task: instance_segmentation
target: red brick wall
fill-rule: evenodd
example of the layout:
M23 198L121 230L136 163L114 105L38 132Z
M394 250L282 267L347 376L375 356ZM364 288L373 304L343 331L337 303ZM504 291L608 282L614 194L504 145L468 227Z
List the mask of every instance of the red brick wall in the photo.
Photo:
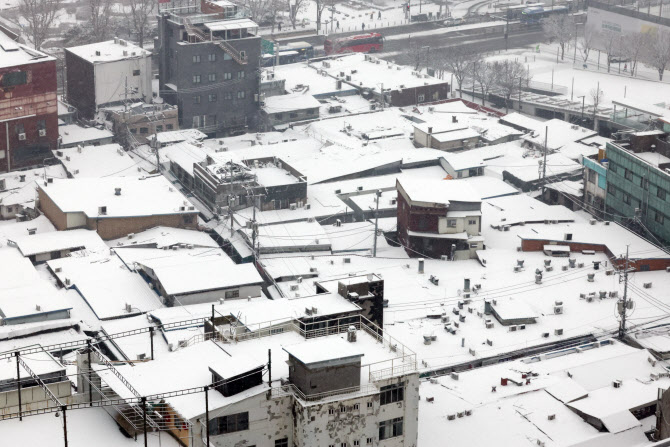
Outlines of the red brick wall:
M561 241L539 240L534 240L522 239L521 246L523 251L543 251L544 245L551 245L551 242L558 242L559 245L569 245L572 252L580 252L583 250L592 250L605 253L610 259L613 265L617 268L623 268L625 264L625 260L620 258L615 259L615 255L611 252L607 246L600 244L595 244ZM648 266L650 271L663 270L670 266L670 258L664 259L639 259L630 261L629 265L640 272L643 265Z
M61 211L42 189L40 186L38 192L39 208L58 230L67 230L67 221L66 214Z
M58 125L56 83L56 61L45 61L0 69L0 81L6 73L15 72L26 72L26 83L22 85L0 88L0 150L7 150L7 128L9 132L9 168L7 156L0 160L0 171L4 171L41 165L46 157L51 156L50 150L56 148L58 136ZM46 136L40 137L38 133L37 122L44 119L46 127ZM23 124L26 140L19 140L17 129L18 124ZM27 115L31 117L22 118Z
M95 217L88 218L87 225L89 229L96 230L102 239L107 240L126 236L130 233L135 233L149 229L158 226L164 226L178 228L197 229L197 213L191 214L184 214L160 215L122 218L105 218L99 219ZM191 222L187 222L189 216Z

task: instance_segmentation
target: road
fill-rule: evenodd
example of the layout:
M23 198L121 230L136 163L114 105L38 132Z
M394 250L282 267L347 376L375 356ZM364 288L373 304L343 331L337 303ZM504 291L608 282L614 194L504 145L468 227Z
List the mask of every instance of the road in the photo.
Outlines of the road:
M487 53L505 49L506 45L503 33L476 35L459 35L454 33L445 35L435 35L396 40L387 40L384 50L380 55L383 59L393 59L399 64L409 64L413 63L413 58L409 53L410 46L430 47L431 54L446 52L447 48L457 46L471 50L477 53ZM510 33L507 44L508 48L516 48L546 42L544 31L537 30L524 30L514 33Z

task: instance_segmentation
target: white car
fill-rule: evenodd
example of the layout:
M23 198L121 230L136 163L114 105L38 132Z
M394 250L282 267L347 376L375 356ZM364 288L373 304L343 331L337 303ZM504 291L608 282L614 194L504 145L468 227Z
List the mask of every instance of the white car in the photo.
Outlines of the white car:
M465 23L465 20L462 18L456 18L450 17L443 22L444 26L450 27L455 26L461 25Z

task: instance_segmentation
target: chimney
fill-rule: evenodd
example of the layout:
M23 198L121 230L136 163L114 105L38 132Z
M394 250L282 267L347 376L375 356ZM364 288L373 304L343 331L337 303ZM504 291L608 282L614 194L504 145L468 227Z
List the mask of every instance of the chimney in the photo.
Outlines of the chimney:
M428 127L428 134L432 134L433 127Z
M356 342L357 338L356 327L352 325L348 327L347 334L347 341L350 342Z
M101 52L99 51L95 51L95 55L97 56L101 56Z
M456 116L454 114L452 117L452 123L458 123L458 120Z
M491 303L489 300L485 300L484 303L485 307L484 312L486 315L490 315L492 312L492 308Z
M117 44L119 43L119 39L118 37L114 37L114 43Z
M418 273L423 274L424 272L424 258L419 258L418 261Z
M25 182L26 175L22 174L20 175L19 176L19 181L21 182Z
M464 281L464 287L463 292L470 292L470 280L469 278L465 278Z
M115 195L120 196L121 194L121 188L115 188Z

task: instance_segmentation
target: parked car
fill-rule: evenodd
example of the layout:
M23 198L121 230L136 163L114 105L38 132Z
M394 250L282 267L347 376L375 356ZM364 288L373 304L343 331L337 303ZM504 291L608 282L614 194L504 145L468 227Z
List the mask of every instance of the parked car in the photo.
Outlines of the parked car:
M465 24L465 20L462 18L457 18L451 17L449 18L443 22L444 26L449 27Z

